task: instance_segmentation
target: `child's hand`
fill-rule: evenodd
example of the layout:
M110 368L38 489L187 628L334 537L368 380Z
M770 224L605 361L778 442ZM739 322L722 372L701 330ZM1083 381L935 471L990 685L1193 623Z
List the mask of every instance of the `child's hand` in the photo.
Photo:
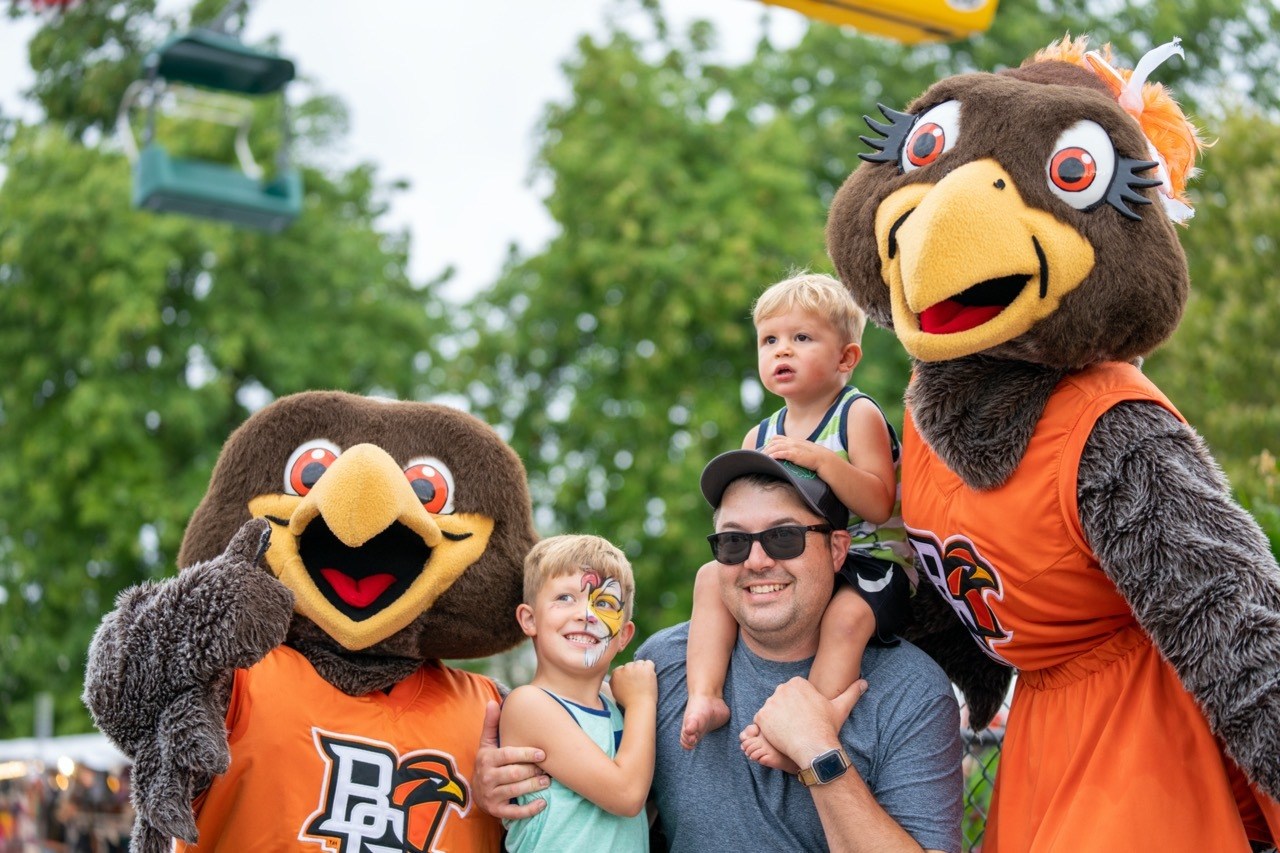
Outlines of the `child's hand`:
M825 455L834 455L833 451L810 441L776 434L762 447L762 452L777 460L784 460L816 472L818 471Z
M636 660L614 669L609 680L615 701L625 709L639 703L652 703L656 705L657 697L657 685L656 672L652 661L644 660Z

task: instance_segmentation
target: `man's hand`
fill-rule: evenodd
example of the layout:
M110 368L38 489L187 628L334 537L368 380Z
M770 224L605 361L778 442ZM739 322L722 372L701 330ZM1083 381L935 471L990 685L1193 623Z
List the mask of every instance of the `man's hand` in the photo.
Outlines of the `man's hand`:
M779 686L755 716L754 721L770 744L787 756L799 767L806 767L821 753L840 746L839 731L858 700L867 689L867 681L857 680L842 693L831 700L826 699L807 679L797 677Z
M498 726L501 707L493 700L486 705L483 729L477 753L472 789L475 800L485 812L496 818L513 820L531 817L546 807L546 800L538 799L522 806L511 802L515 797L548 788L551 779L536 764L546 758L542 750L524 747L498 747Z
M610 686L614 700L623 708L631 708L634 704L645 703L656 705L658 692L655 667L651 660L636 660L618 667L610 674Z

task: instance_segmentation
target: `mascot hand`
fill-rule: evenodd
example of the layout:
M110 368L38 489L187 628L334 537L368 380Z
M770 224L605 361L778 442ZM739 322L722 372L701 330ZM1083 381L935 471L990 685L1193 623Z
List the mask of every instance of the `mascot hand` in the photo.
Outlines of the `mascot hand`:
M218 678L233 669L250 667L283 641L288 628L294 605L293 594L262 565L270 540L270 526L264 519L253 519L241 527L223 553L216 558L184 570L176 580L192 582L184 591L184 615L200 620L191 630L191 645L178 651L190 664L190 672L198 684Z
M194 842L197 835L190 803L218 773L225 772L229 759L225 723L234 670L255 664L285 639L293 608L293 594L261 565L269 540L269 523L258 518L243 525L221 556L182 570L177 577L158 583L145 583L125 591L99 628L90 647L84 698L98 725L133 761L133 800L139 817L134 830L134 850L168 850L170 836Z

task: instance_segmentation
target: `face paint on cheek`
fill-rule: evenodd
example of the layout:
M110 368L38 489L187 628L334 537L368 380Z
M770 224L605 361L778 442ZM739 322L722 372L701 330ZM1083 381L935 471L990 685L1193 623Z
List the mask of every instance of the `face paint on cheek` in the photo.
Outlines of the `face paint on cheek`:
M618 634L622 626L623 620L623 608L624 604L620 585L616 580L610 579L601 587L591 592L589 599L589 605L592 612L608 630L608 635L611 639Z
M603 654L608 644L620 631L623 621L623 603L620 583L615 579L602 579L595 572L585 572L582 579L582 589L588 592L586 615L587 631L602 641L594 647L584 652L584 664L588 667L594 666Z

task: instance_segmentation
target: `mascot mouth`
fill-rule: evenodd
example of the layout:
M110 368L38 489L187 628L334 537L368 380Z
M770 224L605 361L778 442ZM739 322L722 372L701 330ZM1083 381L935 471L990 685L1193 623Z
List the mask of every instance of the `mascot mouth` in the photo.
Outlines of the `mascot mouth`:
M975 328L996 317L1016 299L1032 277L1026 274L1005 276L981 282L949 299L944 300L924 310L919 316L919 324L921 331L931 334L953 334Z
M341 542L325 523L322 517L316 517L298 539L298 553L315 586L334 607L349 618L357 622L370 617L401 597L422 571L433 553L420 536L401 523L396 522L358 548L352 548Z

